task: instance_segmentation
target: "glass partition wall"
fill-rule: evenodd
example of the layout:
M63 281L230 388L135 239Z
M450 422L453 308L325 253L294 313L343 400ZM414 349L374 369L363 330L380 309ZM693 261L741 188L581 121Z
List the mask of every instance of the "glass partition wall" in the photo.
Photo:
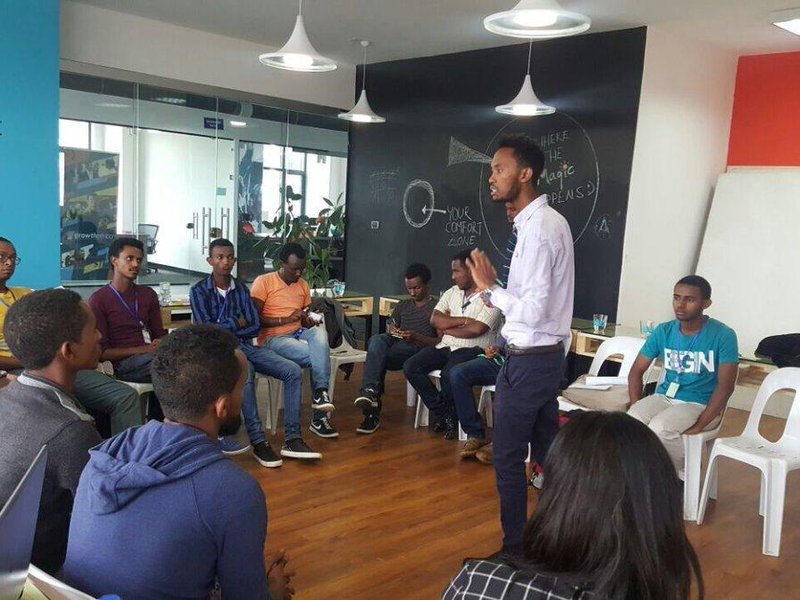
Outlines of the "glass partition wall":
M64 286L99 285L109 278L108 248L117 236L135 236L145 244L147 264L138 281L145 284L192 284L209 271L206 259L210 242L223 236L237 246L238 277L247 281L272 268L277 248L288 239L301 239L311 252L310 271L322 284L327 279L343 277L344 193L346 188L348 125L335 118L145 85L81 75L61 73L60 165L61 175L60 203L62 220L61 275Z

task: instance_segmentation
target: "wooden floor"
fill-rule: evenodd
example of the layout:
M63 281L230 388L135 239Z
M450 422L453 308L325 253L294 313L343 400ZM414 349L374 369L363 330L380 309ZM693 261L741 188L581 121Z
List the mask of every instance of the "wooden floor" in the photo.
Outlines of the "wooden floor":
M286 460L280 469L264 469L248 453L235 460L259 480L267 496L269 514L268 549L287 547L297 572L296 583L298 600L345 598L392 600L396 599L437 598L466 557L485 556L500 548L501 534L493 468L459 459L460 441L446 441L424 429L413 430L414 410L405 406L405 381L398 373L388 377L381 429L369 437L354 433L362 415L352 404L361 372L359 364L350 382L338 381L332 421L340 433L339 439L323 440L307 430L310 414L303 406L304 439L325 457L317 463ZM708 598L743 599L800 598L800 479L790 473L780 559L761 555L762 521L758 514L758 472L724 460L719 471L719 501L710 505L704 526L687 523L687 532L701 559ZM722 435L736 435L742 431L748 413L730 409ZM766 435L774 439L781 433L784 421L767 416L761 426ZM272 447L279 448L283 436L280 428ZM531 489L529 507L534 508L537 494Z

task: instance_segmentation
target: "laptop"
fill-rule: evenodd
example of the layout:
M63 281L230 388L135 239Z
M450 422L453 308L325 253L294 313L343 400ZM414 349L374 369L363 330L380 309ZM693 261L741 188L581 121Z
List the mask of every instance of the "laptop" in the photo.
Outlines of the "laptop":
M47 460L47 447L43 446L9 499L0 512L0 600L16 600L21 597L28 575L28 569L30 564Z

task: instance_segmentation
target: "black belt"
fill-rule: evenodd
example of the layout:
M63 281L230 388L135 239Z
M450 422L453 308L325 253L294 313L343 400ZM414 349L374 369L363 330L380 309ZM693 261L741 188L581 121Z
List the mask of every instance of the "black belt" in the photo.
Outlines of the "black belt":
M505 348L505 354L509 356L534 355L539 354L547 354L562 351L562 341L555 344L544 346L520 347L510 345Z

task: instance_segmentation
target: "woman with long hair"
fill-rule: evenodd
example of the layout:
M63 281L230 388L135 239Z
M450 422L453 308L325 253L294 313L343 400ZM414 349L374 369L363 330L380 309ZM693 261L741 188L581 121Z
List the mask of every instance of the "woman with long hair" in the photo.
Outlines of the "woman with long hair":
M699 599L704 597L702 575L698 559L684 532L681 486L672 462L662 444L649 428L624 413L583 412L560 430L549 451L544 468L545 476L537 508L526 526L523 557L500 556L494 559L468 561L443 594L443 600L541 599L556 600L688 600L695 581Z

